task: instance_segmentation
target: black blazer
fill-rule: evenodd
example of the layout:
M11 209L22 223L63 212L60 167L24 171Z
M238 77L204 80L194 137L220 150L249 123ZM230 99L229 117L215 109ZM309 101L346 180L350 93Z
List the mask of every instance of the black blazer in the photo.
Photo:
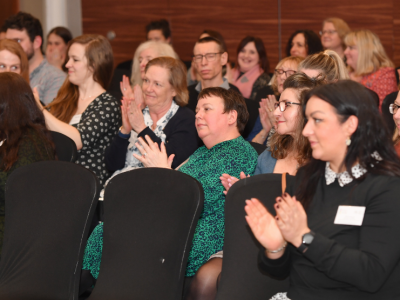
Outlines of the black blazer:
M195 126L195 115L191 110L185 107L180 107L174 116L170 120L165 127L163 131L166 136L165 146L168 156L175 153L175 157L172 164L172 168L175 168L187 159L198 147L200 140L199 140ZM122 169L125 165L126 154L129 143L129 139L122 138L117 134L110 145L105 152L105 162L108 169L113 172ZM161 143L161 139L155 135L153 131L148 127L138 134L138 137L145 139L145 135L148 135L152 140L160 145Z

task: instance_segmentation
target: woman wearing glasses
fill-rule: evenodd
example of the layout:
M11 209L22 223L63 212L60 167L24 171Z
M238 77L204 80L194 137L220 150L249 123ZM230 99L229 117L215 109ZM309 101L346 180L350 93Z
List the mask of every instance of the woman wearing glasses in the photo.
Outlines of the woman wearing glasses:
M299 57L290 56L281 60L277 65L275 69L274 74L270 82L270 84L260 89L257 93L255 100L260 103L259 116L257 119L252 131L247 138L248 141L264 144L266 141L270 130L273 129L275 123L275 119L273 115L274 108L274 104L279 98L283 90L283 84L287 78L295 73L298 68L298 66L303 59Z
M400 92L397 93L397 97L395 100L393 104L390 104L389 109L390 113L393 114L393 119L395 123L396 127L395 132L393 137L394 141L395 148L398 155L400 156L400 109L399 111L400 103Z
M269 62L264 44L260 38L251 36L246 36L240 43L237 49L237 66L232 71L232 77L227 79L237 87L245 98L254 100L258 91L265 86L267 86L270 80L270 76L268 75L269 69Z
M351 32L346 36L345 41L347 47L345 52L351 80L362 83L361 84L377 93L379 97L379 105L380 111L384 99L387 95L397 90L397 86L394 65L387 55L381 42L377 35L368 30L359 30Z
M351 31L347 23L343 20L339 18L328 18L323 21L322 31L320 31L321 39L322 44L325 49L335 51L344 61L345 59L344 51L346 47L344 41L345 35Z

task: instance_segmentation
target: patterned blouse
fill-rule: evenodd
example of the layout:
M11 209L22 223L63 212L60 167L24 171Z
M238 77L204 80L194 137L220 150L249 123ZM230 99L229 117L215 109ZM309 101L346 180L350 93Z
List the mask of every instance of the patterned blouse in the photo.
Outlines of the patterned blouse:
M250 144L241 137L220 143L209 149L204 146L198 149L179 170L180 171L193 177L199 181L203 187L205 196L203 209L196 228L191 250L186 271L186 276L193 276L196 272L208 259L213 254L223 249L224 231L224 211L225 197L223 193L224 189L219 178L224 172L239 178L241 170L248 174L253 174L257 163L257 153ZM103 243L103 224L99 224L94 230L88 240L84 255L83 265L83 269L90 270L93 277L97 279L100 269Z
M220 181L220 176L224 173L239 178L241 170L246 174L253 175L257 162L258 155L252 146L241 137L220 143L209 149L204 146L198 149L179 170L180 171L189 175L198 180L202 185L204 192L204 206L196 228L188 261L186 272L186 276L193 276L196 272L209 258L213 254L222 250L224 238L224 214L225 196L223 193L224 189Z
M363 76L361 80L361 84L377 93L379 97L379 109L381 110L382 103L385 97L389 94L398 90L397 85L396 77L394 68L390 67L384 67L370 74Z
M76 163L81 165L95 173L99 179L101 184L103 185L110 175L111 175L106 168L104 160L104 154L105 150L110 144L113 138L117 133L122 122L120 109L118 101L113 96L106 92L104 92L91 102L83 113L78 124L73 125L80 133L83 147L78 152Z

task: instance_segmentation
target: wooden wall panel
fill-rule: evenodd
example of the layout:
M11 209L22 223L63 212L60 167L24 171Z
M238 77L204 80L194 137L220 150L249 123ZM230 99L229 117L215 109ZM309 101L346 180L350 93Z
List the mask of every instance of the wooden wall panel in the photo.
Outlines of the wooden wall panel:
M193 52L194 43L204 29L211 29L219 31L224 37L227 45L230 61L236 61L236 50L239 43L245 36L250 35L260 37L264 42L266 47L272 70L278 59L278 10L277 1L254 0L248 1L244 6L242 1L221 0L216 2L215 0L207 0L199 2L190 1L182 3L182 0L170 0L171 21L174 37L174 47L183 60L190 60Z
M393 40L393 45L394 53L393 58L394 62L397 67L400 67L400 1L396 0L393 0L393 6L394 4L393 11L393 36L394 36Z
M146 39L145 25L152 20L164 18L170 21L174 48L183 60L190 60L194 44L201 32L205 29L212 29L220 31L226 40L231 61L236 61L236 49L239 42L245 35L254 35L262 38L266 46L272 71L278 61L278 0L249 0L244 2L237 0L207 0L201 1L163 0L152 0L147 2L135 0L128 1L120 0L82 0L83 29L84 33L97 33L105 35L110 30L114 30L117 36L111 43L114 50L116 63L126 60L131 59L138 44ZM378 34L389 56L400 66L400 0L339 0L335 1L321 0L311 3L304 0L281 0L282 48L282 57L286 56L284 50L288 39L292 32L299 29L312 29L317 33L321 30L322 20L327 17L336 16L342 18L347 21L352 29L368 28Z
M101 34L106 36L108 31L114 31L117 37L111 43L114 53L115 62L116 64L133 58L134 52L138 45L146 39L145 26L152 20L159 19L168 16L167 1L163 0L139 1L132 1L116 0L112 1L106 0L82 0L82 12L83 32Z
M0 0L0 27L4 24L5 20L10 16L17 13L19 9L19 1L17 0Z
M321 0L314 2L309 6L307 1L289 0L284 0L282 3L282 35L283 49L285 49L287 41L291 34L298 29L309 29L314 30L317 34L322 28L322 22L325 18L332 17L338 17L344 19L349 25L351 29L369 29L378 34L389 56L393 57L393 4L392 0L384 0L380 1L372 0L338 0L334 1L328 0Z

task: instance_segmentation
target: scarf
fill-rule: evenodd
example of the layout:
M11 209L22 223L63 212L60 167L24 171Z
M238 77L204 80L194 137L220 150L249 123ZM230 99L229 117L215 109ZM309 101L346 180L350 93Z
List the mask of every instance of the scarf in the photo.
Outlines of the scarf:
M240 77L240 73L239 69L235 68L233 71L233 78L234 82L233 83L240 91L245 98L250 98L253 85L259 76L265 72L260 68L258 64L245 73L241 76Z

